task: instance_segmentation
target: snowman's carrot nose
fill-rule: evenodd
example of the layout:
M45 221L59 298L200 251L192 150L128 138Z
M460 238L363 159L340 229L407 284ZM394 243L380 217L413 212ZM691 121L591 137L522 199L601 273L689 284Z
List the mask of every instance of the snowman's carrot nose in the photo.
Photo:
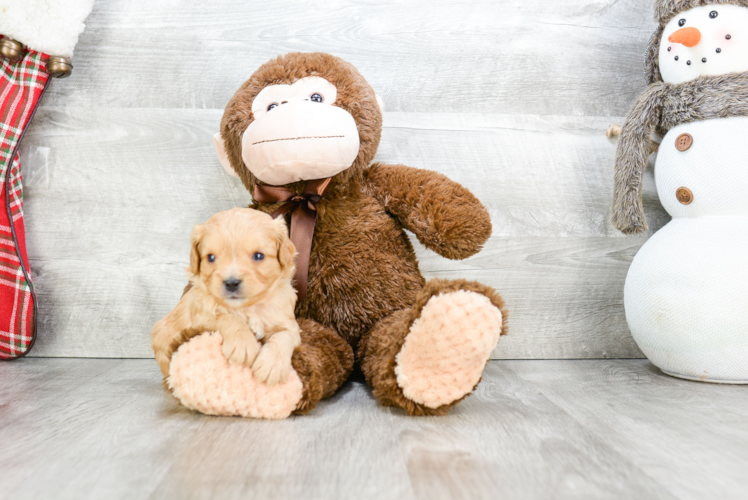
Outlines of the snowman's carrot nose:
M687 28L682 28L673 33L668 39L671 43L680 43L688 47L693 47L697 45L700 41L701 37L701 33L697 28L691 27L685 27Z

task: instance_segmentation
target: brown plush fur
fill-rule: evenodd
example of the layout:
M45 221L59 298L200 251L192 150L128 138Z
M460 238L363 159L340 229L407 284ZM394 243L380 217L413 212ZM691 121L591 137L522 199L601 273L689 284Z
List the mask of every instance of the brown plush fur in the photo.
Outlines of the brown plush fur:
M335 176L328 190L328 194L335 192L338 186L346 187L350 183L361 179L364 171L374 158L380 139L382 123L381 111L376 100L376 94L363 77L353 66L339 58L325 53L291 53L266 62L240 88L227 105L221 124L221 135L225 142L224 146L231 164L251 194L253 191L256 179L244 165L241 153L241 140L244 132L254 119L251 109L252 101L266 85L291 84L302 78L309 76L320 76L337 86L337 97L334 105L348 111L356 121L360 139L359 154L351 167ZM303 182L288 186L300 192L303 187Z
M252 190L256 180L243 164L241 152L241 136L252 120L251 101L265 85L293 82L307 76L321 76L337 86L339 96L333 105L346 109L356 121L360 137L360 151L352 166L334 177L330 188L317 206L317 220L310 259L307 297L297 304L296 312L304 331L304 319L314 321L317 326L309 330L322 334L302 334L302 347L296 352L308 354L294 357L293 363L304 385L304 399L298 411L308 411L323 397L330 396L349 374L348 348L334 341L329 332L343 339L355 350L377 398L386 404L396 404L412 414L439 414L447 409L428 410L405 398L394 380L395 357L411 323L430 296L455 289L472 289L489 296L499 308L504 304L492 289L478 284L437 280L427 286L420 272L414 250L404 230L410 229L424 245L447 258L464 259L478 252L491 233L490 217L484 207L468 190L438 173L397 165L370 164L377 149L381 131L381 114L373 90L353 66L328 54L295 54L280 57L265 64L239 89L228 105L222 121L221 132L230 162L248 189ZM255 203L252 207L270 214L280 206ZM303 182L287 186L300 192Z
M296 351L292 359L293 367L303 382L303 394L295 412L297 414L304 414L312 410L320 400L332 396L339 387L347 380L353 369L354 357L351 347L338 335L333 331L310 319L302 319L298 321L301 329L302 344Z
M396 356L401 349L412 324L420 315L421 311L432 296L455 291L462 290L480 293L488 297L494 306L501 310L504 322L502 332L506 329L507 313L503 299L491 288L474 281L433 279L417 295L415 304L411 308L399 311L381 320L362 341L358 353L358 359L367 381L372 387L375 396L383 405L403 407L409 414L421 416L430 415L443 415L459 401L433 409L417 403L405 397L397 382L395 374Z

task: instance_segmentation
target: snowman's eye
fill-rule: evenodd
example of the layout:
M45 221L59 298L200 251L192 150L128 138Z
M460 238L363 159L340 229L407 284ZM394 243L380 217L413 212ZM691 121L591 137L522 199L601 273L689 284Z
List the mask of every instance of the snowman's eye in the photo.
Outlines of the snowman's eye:
M717 11L711 11L709 15L710 18L713 19L719 16Z
M314 93L310 95L310 99L311 101L319 103L323 102L323 97L321 94L317 93Z
M678 25L682 27L683 26L686 24L686 20L684 19L680 19L678 23Z
M267 111L269 111L278 106L278 104L276 103L272 103L267 107Z

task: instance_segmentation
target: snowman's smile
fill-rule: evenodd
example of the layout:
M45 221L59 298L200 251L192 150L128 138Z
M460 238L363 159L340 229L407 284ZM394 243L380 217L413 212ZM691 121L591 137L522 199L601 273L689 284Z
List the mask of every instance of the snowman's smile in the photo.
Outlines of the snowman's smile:
M748 8L732 4L708 4L679 13L668 22L663 31L659 54L659 68L664 82L678 84L704 75L718 75L735 72L748 72Z

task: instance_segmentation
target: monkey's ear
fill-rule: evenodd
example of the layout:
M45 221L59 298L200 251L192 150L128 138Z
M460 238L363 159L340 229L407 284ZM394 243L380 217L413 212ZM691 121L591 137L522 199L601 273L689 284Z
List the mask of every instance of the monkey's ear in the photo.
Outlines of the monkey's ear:
M198 275L200 271L201 256L200 251L200 246L204 232L204 225L196 225L193 229L191 237L191 248L189 272L194 276Z
M383 105L383 101L379 95L375 93L375 97L381 113L385 112L384 111Z
M234 170L231 166L226 152L224 146L224 142L219 132L213 135L213 141L219 161L225 170L230 176L234 177L239 178L238 174Z

